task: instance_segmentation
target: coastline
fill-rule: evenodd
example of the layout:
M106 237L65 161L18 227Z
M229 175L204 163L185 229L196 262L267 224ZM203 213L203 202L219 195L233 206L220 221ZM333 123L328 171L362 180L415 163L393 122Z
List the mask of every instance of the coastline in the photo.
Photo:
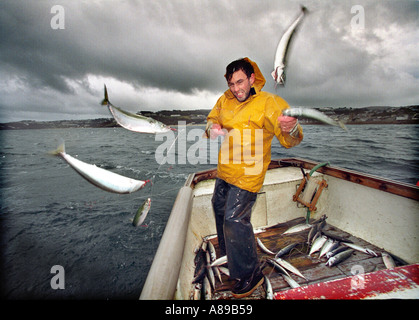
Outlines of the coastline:
M372 124L419 124L419 105L396 107L389 107L339 108L312 108L322 112L334 119L338 119L342 121L347 125ZM0 123L0 130L44 129L53 128L99 128L120 127L111 116L110 118L104 118L80 120L35 121L33 120L24 120L16 122ZM205 125L207 116L210 110L202 109L197 110L164 110L155 112L149 111L142 111L141 114L152 118L171 126L175 126L181 121L186 122L186 125ZM320 123L311 119L300 119L300 124L311 124L315 125Z

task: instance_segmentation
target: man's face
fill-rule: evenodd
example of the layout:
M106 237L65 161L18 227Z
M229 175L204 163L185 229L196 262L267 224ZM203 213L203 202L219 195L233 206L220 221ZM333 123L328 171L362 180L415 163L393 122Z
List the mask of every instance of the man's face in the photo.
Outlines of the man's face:
M249 79L246 74L241 70L237 70L239 71L234 72L230 80L228 81L228 85L231 91L239 102L242 102L246 100L249 96L251 88L254 83L255 79L255 75L253 74L252 74Z

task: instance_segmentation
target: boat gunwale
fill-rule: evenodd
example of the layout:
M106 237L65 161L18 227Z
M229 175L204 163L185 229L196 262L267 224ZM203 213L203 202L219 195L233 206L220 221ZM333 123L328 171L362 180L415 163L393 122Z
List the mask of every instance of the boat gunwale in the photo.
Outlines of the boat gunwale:
M317 172L343 180L368 187L418 201L419 201L419 187L415 186L415 185L393 180L380 177L365 173L330 165L317 168L316 172ZM268 170L284 167L297 167L308 170L312 169L321 163L301 158L283 158L271 160ZM217 169L216 168L193 173L193 177L189 178L187 183L193 190L199 182L211 179L215 179L217 176Z

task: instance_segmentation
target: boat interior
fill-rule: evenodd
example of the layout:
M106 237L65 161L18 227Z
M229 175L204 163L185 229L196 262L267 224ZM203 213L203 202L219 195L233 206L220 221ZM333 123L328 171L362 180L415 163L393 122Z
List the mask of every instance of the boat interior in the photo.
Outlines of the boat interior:
M283 159L272 161L252 212L252 223L255 235L269 250L275 253L290 244L297 244L287 255L280 257L290 263L301 272L304 278L288 271L291 278L301 287L373 272L386 269L381 253L386 252L392 256L396 266L414 264L419 261L419 219L418 190L410 185L383 179L349 170L333 167L328 164L320 164L300 159ZM220 257L211 201L215 180L216 170L193 174L185 184L192 189L190 214L187 226L179 274L174 295L174 299L194 299L195 254L205 240L212 241L218 258ZM308 243L309 229L289 234L283 234L287 230L296 225L307 222L311 223L322 216L326 216L323 234L343 242L353 243L363 248L367 248L375 252L377 256L356 250L344 261L332 267L326 265L327 260L325 256L319 258L319 251L309 255L310 247ZM263 272L273 289L274 295L292 288L280 270L270 262L274 255L266 253L258 246L258 255L263 266ZM222 273L221 278L215 277L214 287L211 291L213 299L233 299L230 291L235 280ZM246 299L267 299L266 282Z

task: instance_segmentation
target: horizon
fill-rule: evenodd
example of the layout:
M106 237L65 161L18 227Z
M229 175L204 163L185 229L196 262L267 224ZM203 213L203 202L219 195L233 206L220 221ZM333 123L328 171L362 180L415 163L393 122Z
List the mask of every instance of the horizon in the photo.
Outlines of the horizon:
M86 121L105 120L103 121L109 120L116 121L109 112L109 116L103 116L95 118L73 119L66 119L44 120L39 120L25 119L16 121L4 122L0 122L1 125L5 125L9 124L31 122L35 123L50 122L79 122ZM415 105L397 106L378 106L356 107L313 107L313 109L326 110L341 110L343 109L350 110L380 109L382 110L389 109L397 109L412 108L419 107L419 104L413 104ZM167 112L168 113L174 113L179 112L184 113L200 111L201 112L210 112L210 109L190 109L186 110L170 109L163 109L154 111L148 110L139 111L136 113L152 113L159 117L159 113ZM201 125L206 123L197 123L197 125ZM206 119L202 119L202 121L206 122Z
M419 99L419 77L417 41L419 37L418 0L358 0L355 5L352 1L315 0L287 1L216 0L208 2L189 2L168 0L146 1L65 1L58 5L52 0L2 0L0 4L1 19L0 76L0 118L2 122L11 122L25 119L39 121L100 118L107 114L107 109L99 106L106 83L111 101L123 109L133 113L143 109L159 111L169 104L172 110L211 109L227 87L224 77L225 66L237 58L248 57L257 63L266 80L264 90L282 96L291 106L314 107L331 107L340 105L355 108L378 105L415 105ZM299 12L300 5L304 5L308 12L293 39L287 59L285 87L276 89L271 75L276 49L281 36Z

